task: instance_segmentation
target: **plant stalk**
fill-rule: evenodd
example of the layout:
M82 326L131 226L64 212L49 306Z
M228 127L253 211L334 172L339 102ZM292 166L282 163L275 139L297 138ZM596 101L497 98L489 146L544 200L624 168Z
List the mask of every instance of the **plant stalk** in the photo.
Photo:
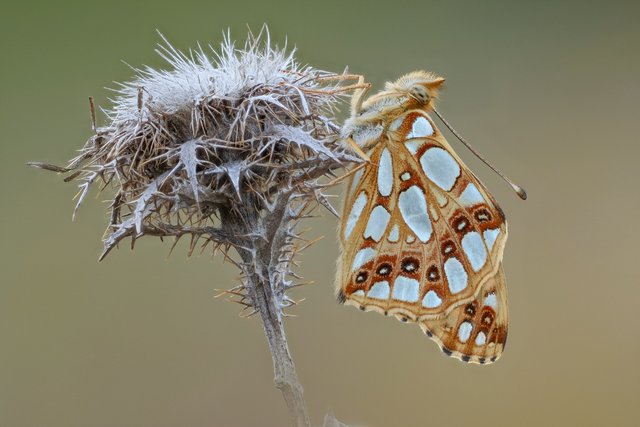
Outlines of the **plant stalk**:
M291 238L297 215L291 204L291 191L286 191L276 197L273 210L262 217L247 209L241 216L240 221L238 216L223 218L223 223L227 223L235 230L236 236L252 236L236 248L243 262L242 267L245 277L244 286L255 313L259 314L272 356L275 386L282 392L294 427L310 427L310 421L303 395L303 388L298 378L288 345L283 322L282 309L285 286L284 279L289 270L291 253ZM255 230L261 230L263 234L257 238ZM301 213L301 207L296 211ZM251 202L244 205L251 206Z
M303 388L298 378L288 346L280 308L275 305L277 301L273 293L271 284L267 281L259 281L250 287L254 305L260 316L272 356L274 371L274 384L282 393L289 411L294 427L310 427L310 422L305 402L303 396Z

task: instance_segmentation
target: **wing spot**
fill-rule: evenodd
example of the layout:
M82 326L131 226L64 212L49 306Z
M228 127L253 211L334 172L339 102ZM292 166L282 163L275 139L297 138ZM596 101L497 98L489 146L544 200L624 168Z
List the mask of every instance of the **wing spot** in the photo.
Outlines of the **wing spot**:
M422 301L422 305L427 308L434 308L440 306L442 302L442 300L434 290L429 290L425 295Z
M374 298L384 300L388 299L390 290L388 281L381 281L375 283L369 290L367 294L368 298Z
M471 181L466 187L464 191L460 194L459 201L465 206L472 206L478 204L486 202L483 197L478 190L478 189Z
M462 216L457 218L456 218L453 223L454 228L458 233L462 234L466 231L467 231L470 225L468 220L466 217Z
M433 128L428 120L424 116L420 116L415 119L412 125L412 129L406 138L408 139L415 138L421 138L431 136L434 132ZM415 86L412 89L412 93L414 90L418 90L422 93L425 93L423 88L416 89L419 88Z
M487 222L491 221L491 215L487 209L482 208L475 211L474 214L475 219L479 222Z
M475 341L475 345L477 346L481 346L485 344L486 342L486 335L483 331L479 331L477 335Z
M476 307L474 302L467 304L467 306L465 308L465 312L468 316L473 317L476 313Z
M398 200L398 207L405 223L420 240L425 243L430 240L433 230L430 218L429 219L427 200L424 192L419 186L413 185L406 190L400 193Z
M364 248L358 251L355 256L351 269L351 271L356 271L361 267L365 265L375 258L377 252L373 248L367 247L369 248Z
M473 231L464 235L461 241L462 248L466 256L474 271L478 271L486 264L487 258L487 253L485 245L481 236L478 232Z
M461 359L463 360L461 361L468 362L469 362L471 357L468 355L463 355Z
M428 178L445 191L451 191L461 173L460 167L456 161L445 149L438 147L434 147L427 150L420 159L421 166Z
M464 321L466 322L461 323L459 327L458 328L458 338L461 343L466 343L470 336L473 329L473 325L469 322Z
M492 324L494 319L492 314L488 312L485 312L482 317L482 323L486 325L490 325Z
M427 277L428 281L432 282L436 282L440 280L440 275L437 266L433 265L428 269L427 273Z
M378 190L381 195L386 197L390 195L392 191L393 187L393 168L392 159L389 151L385 148L382 153L379 160L378 175Z
M500 228L496 228L494 229L488 229L483 232L484 239L486 244L489 251L491 251L500 232Z
M491 292L489 293L488 293L484 300L484 305L493 308L494 310L497 309L497 298L495 292Z
M359 284L363 283L367 280L368 276L367 272L364 271L360 271L356 277L355 282Z
M364 238L372 238L374 241L379 242L384 234L387 228L390 217L391 216L387 210L381 205L377 205L371 212L371 213L364 232Z
M447 255L455 253L456 248L452 240L448 240L444 242L443 242L441 246L441 251L443 255Z
M355 227L368 201L366 192L362 191L357 197L350 211L345 228L344 233L344 238L347 240Z
M402 301L411 303L417 301L419 298L419 284L418 280L413 279L409 277L399 275L396 278L393 285L393 290L392 295L394 299Z
M420 265L419 261L415 258L409 257L411 258L405 258L402 262L401 267L402 271L406 272L407 273L415 273L419 271L419 267Z
M380 265L376 271L377 274L381 276L388 276L392 271L392 266L388 263L384 263Z
M389 242L391 242L393 243L398 241L399 239L399 228L398 224L394 224L394 225L389 233L387 238Z
M444 264L444 268L445 274L447 278L449 290L453 294L460 292L466 288L468 284L468 275L465 270L463 266L458 259L452 257L447 260Z

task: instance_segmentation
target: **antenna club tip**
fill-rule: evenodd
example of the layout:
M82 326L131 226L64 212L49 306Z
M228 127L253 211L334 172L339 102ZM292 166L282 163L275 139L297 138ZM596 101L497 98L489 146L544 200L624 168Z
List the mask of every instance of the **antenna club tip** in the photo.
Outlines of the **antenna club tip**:
M522 200L526 200L527 198L527 193L525 189L516 185L517 184L512 184L512 187L516 193Z

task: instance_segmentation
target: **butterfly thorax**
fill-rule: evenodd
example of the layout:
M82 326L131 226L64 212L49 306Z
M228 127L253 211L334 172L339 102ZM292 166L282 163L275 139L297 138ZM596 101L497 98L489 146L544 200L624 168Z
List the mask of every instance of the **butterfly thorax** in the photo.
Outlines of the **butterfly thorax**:
M344 127L350 131L351 137L365 153L370 153L378 144L387 144L402 143L403 141L412 137L412 132L411 121L407 127L407 118L411 117L415 118L421 116L428 118L426 107L412 109L408 108L395 111L390 111L382 117L367 117L368 120L352 120L350 129L346 126ZM424 124L428 126L429 121L425 121Z
M430 73L420 72L415 72L404 76L394 83L387 83L384 90L366 99L359 108L354 109L350 118L346 121L342 131L342 138L351 137L360 148L366 152L382 139L394 139L388 133L393 123L405 116L410 110L419 110L426 112L432 109L439 89L445 80Z

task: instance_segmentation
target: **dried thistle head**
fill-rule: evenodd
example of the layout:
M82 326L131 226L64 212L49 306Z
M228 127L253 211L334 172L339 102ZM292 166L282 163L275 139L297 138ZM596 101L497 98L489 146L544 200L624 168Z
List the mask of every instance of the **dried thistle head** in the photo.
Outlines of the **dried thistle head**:
M301 239L296 230L298 222L320 203L335 213L321 191L331 183L321 183L324 177L334 177L333 171L351 162L362 162L359 157L345 151L333 115L341 98L355 90L368 87L360 76L334 74L299 65L291 52L271 46L266 28L255 37L251 32L243 48L236 49L228 34L218 51L208 55L200 48L187 54L176 51L165 39L158 51L172 68L164 72L149 67L137 71L136 79L121 85L110 109L106 111L109 123L99 129L96 125L94 103L90 98L94 134L66 168L35 162L31 166L68 174L64 181L79 181L80 191L76 210L92 187L113 191L110 221L105 234L102 259L123 239L131 237L132 242L145 235L174 237L176 243L184 235L191 236L190 255L199 242L221 252L241 269L240 285L222 293L244 306L248 316L259 313L273 358L275 383L282 392L295 425L311 425L288 346L282 320L284 309L296 303L286 293L298 278L291 268L294 256L310 244ZM338 425L332 416L324 422ZM357 78L355 85L344 83Z
M357 158L343 151L338 141L339 128L334 119L337 104L353 87L344 85L345 77L298 64L292 52L271 45L267 30L255 35L250 33L243 47L238 49L227 34L218 51L199 48L186 54L175 50L165 39L157 51L169 64L170 70L137 69L134 80L120 85L112 107L105 111L109 123L102 127L94 127L95 133L65 169L39 163L33 165L69 174L65 180L80 182L79 206L92 186L113 189L110 220L105 236L102 258L125 237L136 239L145 235L181 237L191 235L190 253L198 242L226 251L233 246L241 256L240 264L245 275L257 272L256 259L265 260L257 241L273 241L281 232L282 240L267 267L279 274L277 281L283 281L295 250L295 223L308 212L311 201L326 202L318 180Z

